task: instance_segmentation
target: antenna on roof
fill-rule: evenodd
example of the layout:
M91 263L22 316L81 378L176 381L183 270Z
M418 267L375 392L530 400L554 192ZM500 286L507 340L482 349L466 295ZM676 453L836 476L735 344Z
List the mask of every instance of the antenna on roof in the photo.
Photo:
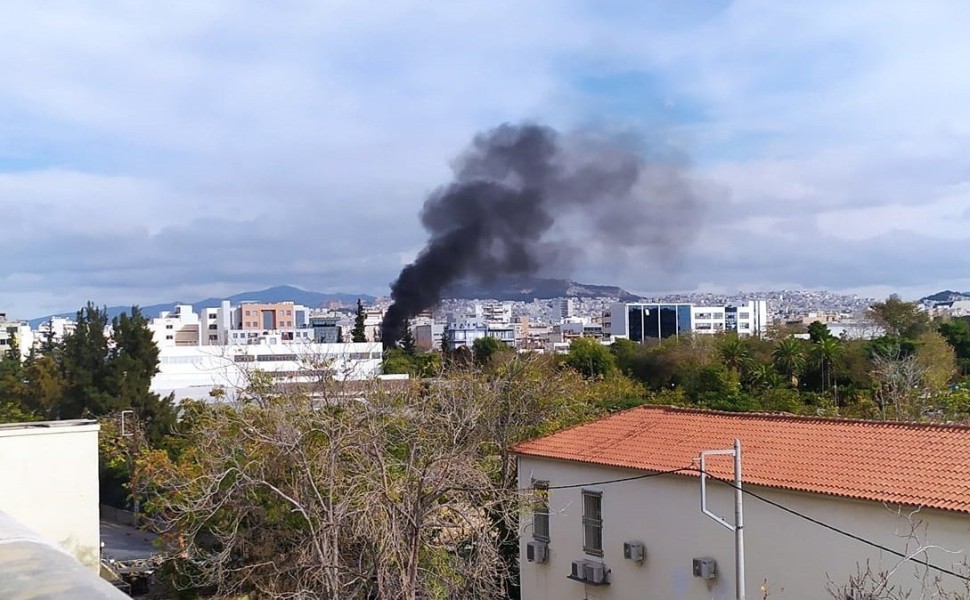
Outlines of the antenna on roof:
M703 513L721 525L735 533L736 569L736 600L745 600L743 525L741 453L740 439L735 439L733 448L729 449L701 451L699 456L701 476L701 509ZM711 455L730 455L734 457L735 518L733 524L707 509L707 473L705 459Z

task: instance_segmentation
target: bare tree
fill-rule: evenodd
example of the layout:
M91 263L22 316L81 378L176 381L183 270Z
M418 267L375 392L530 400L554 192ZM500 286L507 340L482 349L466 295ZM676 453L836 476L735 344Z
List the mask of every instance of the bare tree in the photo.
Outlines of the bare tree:
M411 382L388 387L376 382L321 381L316 390L282 390L257 376L238 404L198 406L182 425L189 442L175 460L160 452L145 453L139 463L144 479L152 485L150 507L169 544L182 586L210 589L220 597L248 594L255 598L367 598L401 600L424 598L492 598L504 595L515 574L507 550L514 542L520 499L508 446L550 424L569 425L589 414L584 396L587 388L578 378L551 376L551 362L514 356L488 373L463 371L432 381Z

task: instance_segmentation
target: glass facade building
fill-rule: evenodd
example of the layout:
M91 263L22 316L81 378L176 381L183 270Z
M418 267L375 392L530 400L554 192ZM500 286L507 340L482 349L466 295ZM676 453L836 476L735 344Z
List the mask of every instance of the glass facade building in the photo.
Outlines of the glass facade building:
M629 339L636 342L641 342L649 338L657 338L662 339L692 331L692 308L690 304L627 304L628 332Z

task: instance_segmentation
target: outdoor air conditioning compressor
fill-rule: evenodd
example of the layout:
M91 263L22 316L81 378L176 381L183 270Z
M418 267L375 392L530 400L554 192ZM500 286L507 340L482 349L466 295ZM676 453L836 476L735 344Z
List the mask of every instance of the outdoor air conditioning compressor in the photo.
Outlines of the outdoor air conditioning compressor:
M644 561L646 553L645 552L644 544L641 542L629 541L631 542L624 542L623 547L623 553L624 559L640 562Z
M541 563L546 563L548 559L548 543L541 541L531 541L527 543L526 552L528 562Z
M708 580L714 579L717 577L716 562L714 558L706 557L693 558L693 576Z

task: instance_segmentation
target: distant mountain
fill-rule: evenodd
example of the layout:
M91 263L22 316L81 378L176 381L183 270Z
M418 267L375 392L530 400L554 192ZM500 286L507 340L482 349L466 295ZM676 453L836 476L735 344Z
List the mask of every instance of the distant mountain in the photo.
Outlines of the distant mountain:
M291 301L313 308L335 301L348 305L355 303L358 297L364 302L371 302L375 300L374 296L363 294L325 293L304 290L293 286L281 285L257 291L244 292L223 298L210 298L192 303L193 309L198 311L206 307L218 306L222 300L228 300L234 305L244 301L251 301L268 303L286 301ZM171 302L144 306L140 306L141 312L150 318L156 317L161 311L172 310L176 304L190 304L182 301ZM72 318L76 317L76 311L35 318L29 321L31 327L36 328L39 324L49 320L53 316ZM112 306L107 308L107 313L110 319L121 313L130 311L131 306Z
M640 297L619 287L578 283L570 280L523 277L501 279L488 284L466 282L448 287L443 296L449 299L492 299L506 301L530 301L534 299L548 299L562 297L590 298L595 297L616 297L623 301L631 302L640 300Z
M945 290L919 299L918 304L931 305L942 302L950 302L960 300L966 300L970 299L970 292L958 292L949 290Z

